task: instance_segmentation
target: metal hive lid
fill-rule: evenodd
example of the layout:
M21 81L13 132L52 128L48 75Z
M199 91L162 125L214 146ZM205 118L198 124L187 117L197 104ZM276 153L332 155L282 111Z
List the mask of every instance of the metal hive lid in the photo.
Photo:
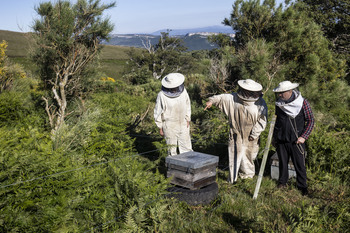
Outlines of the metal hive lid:
M202 153L193 151L189 151L191 152L187 152L173 156L170 156L166 157L166 161L165 159L166 164L172 164L184 167L195 169L199 168L213 164L218 163L220 157L216 156Z

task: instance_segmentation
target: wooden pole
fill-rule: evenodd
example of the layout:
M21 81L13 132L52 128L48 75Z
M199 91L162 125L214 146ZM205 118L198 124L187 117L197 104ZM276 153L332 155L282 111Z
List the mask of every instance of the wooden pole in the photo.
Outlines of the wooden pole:
M255 190L253 197L253 199L257 199L258 194L260 187L264 171L270 146L274 129L275 122L276 120L276 116L274 115L271 121L270 129L269 132L264 154L258 177L258 178Z

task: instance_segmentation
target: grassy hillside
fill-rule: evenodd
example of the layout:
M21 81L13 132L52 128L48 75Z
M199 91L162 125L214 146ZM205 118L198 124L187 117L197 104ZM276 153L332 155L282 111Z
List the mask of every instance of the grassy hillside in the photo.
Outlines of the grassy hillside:
M13 32L13 31L0 30L0 41L6 40L8 44L6 55L9 57L25 57L29 54L33 40L30 33ZM127 47L108 45L103 45L100 58L104 60L104 59L111 60L109 59L118 60L127 60L129 57L127 53L131 48ZM139 48L135 50L140 50Z
M131 47L116 46L110 45L103 45L102 48L101 55L100 53L100 58L104 60L125 60L129 59L129 57L128 53L131 49ZM138 50L142 50L140 49L135 49Z
M7 53L6 53L8 57L23 57L27 56L31 47L31 37L30 33L23 33L10 31L0 30L0 41L4 41L3 40L7 41L8 45L7 49Z
M115 79L120 79L123 72L124 72L124 68L127 62L130 58L130 56L128 53L132 48L132 50L141 52L141 48L135 48L119 46L107 45L103 45L102 48L101 52L99 56L100 60L100 66L98 69L106 75Z
M33 40L30 33L13 32L13 31L0 30L0 41L6 40L8 44L6 54L13 62L21 64L27 71L34 71L33 64L28 57L32 48ZM130 51L131 47L118 46L108 45L103 45L101 52L99 56L100 60L100 66L97 68L106 75L114 78L118 78L124 70L124 67L129 57L128 51ZM141 49L137 48L132 48L136 51L141 51Z

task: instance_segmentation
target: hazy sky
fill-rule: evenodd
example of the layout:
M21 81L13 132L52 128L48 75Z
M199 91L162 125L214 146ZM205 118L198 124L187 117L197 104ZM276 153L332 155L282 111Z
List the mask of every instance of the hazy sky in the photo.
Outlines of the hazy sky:
M115 26L113 33L123 34L130 33L149 33L163 29L184 29L220 25L224 18L229 17L232 10L232 5L235 0L115 0L116 7L106 11L104 15L110 17ZM46 2L49 0L0 0L1 5L0 12L0 30L6 30L24 32L31 31L31 26L35 18L39 18L34 8L42 2ZM102 0L102 3L110 3L114 0ZM282 2L282 0L278 0L275 2ZM75 0L70 0L75 4Z

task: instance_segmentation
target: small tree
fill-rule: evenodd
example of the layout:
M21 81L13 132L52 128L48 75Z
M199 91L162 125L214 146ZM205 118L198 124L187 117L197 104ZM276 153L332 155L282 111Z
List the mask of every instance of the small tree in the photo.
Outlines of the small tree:
M271 33L273 33L272 29L273 25L274 14L281 13L282 9L281 5L276 9L274 0L264 0L262 5L259 0L251 0L247 1L241 0L236 0L234 3L232 12L229 18L225 18L222 23L227 26L231 26L235 32L235 46L238 47L244 46L250 40L268 36Z
M212 90L215 94L215 92L222 92L226 93L232 90L232 68L236 62L235 51L233 47L226 45L217 50L211 53L210 58L209 77L212 83Z
M331 45L333 49L336 53L345 57L348 66L347 71L347 76L346 78L349 84L350 82L350 71L349 67L350 63L350 42L349 44L350 36L350 1L338 0L298 0L301 2L305 3L305 9L309 14L317 23L321 25L326 37L331 41Z
M268 43L263 39L252 39L242 48L239 49L236 55L237 59L237 63L235 65L240 68L240 76L245 79L252 79L257 81L264 86L264 94L271 88L272 83L277 75L281 68L280 59L280 55L274 51L274 43Z
M208 40L210 43L214 43L218 45L221 49L222 48L226 46L233 46L233 37L232 37L229 35L221 33L217 34L215 34L208 36Z
M233 6L233 10L229 19L224 19L224 24L230 26L236 31L235 46L242 53L237 54L244 65L235 67L241 75L244 73L253 77L259 77L271 79L274 77L275 83L284 79L295 81L304 84L312 80L316 81L320 89L327 89L328 83L344 76L344 61L336 58L329 49L329 41L324 37L320 27L309 17L303 9L302 5L297 3L288 5L284 10L280 4L276 9L275 0L265 0L261 3L257 0L251 0L249 1L237 0Z
M325 33L326 37L330 39L335 50L339 53L350 54L350 47L349 43L350 35L350 2L342 0L330 0L326 1L322 0L298 0L306 4L306 9L312 18L318 23L322 26L322 29Z
M177 72L186 70L191 64L191 59L184 52L187 48L183 44L183 40L179 38L175 37L170 37L169 32L162 32L159 40L157 44L153 45L150 41L143 41L143 45L145 49L140 55L135 54L131 54L132 67L144 72L145 68L152 74L153 78L158 79L162 77L165 74L172 72ZM135 83L139 83L137 80Z
M48 115L53 134L64 124L65 118L68 114L66 111L68 102L66 93L71 92L78 88L81 79L80 74L86 67L96 56L100 48L100 41L108 38L109 33L113 30L113 26L108 19L104 19L101 17L104 10L114 7L115 3L107 4L100 4L101 0L78 0L76 4L72 5L69 1L63 1L59 0L54 4L50 2L42 3L36 9L40 19L35 20L33 28L37 45L37 49L34 53L33 57L40 70L40 75L46 89L50 94L42 97L45 102L45 108Z

